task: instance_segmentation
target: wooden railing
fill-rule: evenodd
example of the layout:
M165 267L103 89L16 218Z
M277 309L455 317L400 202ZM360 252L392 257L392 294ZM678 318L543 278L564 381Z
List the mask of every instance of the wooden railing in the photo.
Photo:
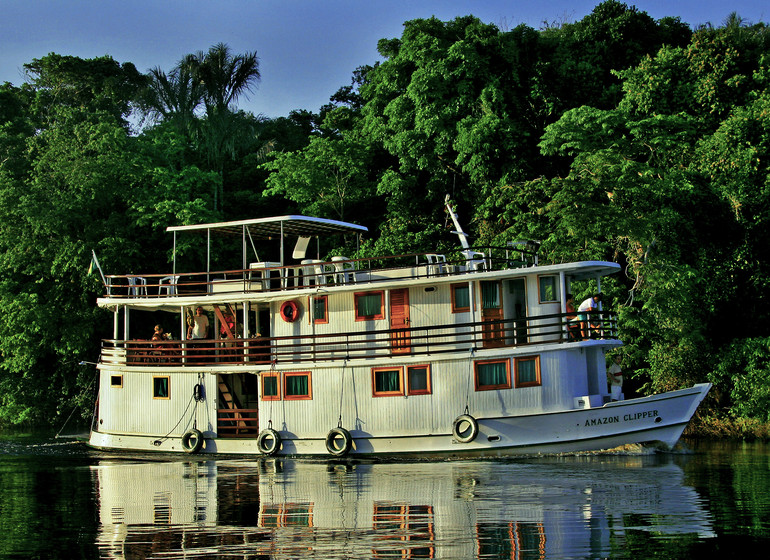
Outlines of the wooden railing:
M535 344L573 342L584 338L617 339L616 317L610 312L594 312L583 325L569 319L564 313L514 319L492 320L434 326L283 337L185 341L103 340L101 362L134 366L189 366L237 364L262 365L356 359L390 356L396 354L422 355L475 350L496 347L512 347Z
M258 432L258 409L234 408L226 408L224 409L217 409L217 434L221 437L237 437L247 435L251 435L255 436Z

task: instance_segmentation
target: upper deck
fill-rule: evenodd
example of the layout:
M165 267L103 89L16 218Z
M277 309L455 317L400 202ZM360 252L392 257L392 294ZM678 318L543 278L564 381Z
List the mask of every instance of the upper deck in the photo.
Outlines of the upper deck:
M166 228L174 235L174 259L170 270L154 273L105 275L106 294L97 302L102 306L127 305L133 307L157 308L231 301L236 296L241 300L270 301L325 290L355 289L383 284L394 287L427 283L457 282L483 278L492 279L528 274L567 274L572 281L601 277L619 271L619 265L609 262L589 261L543 266L538 265L537 243L529 241L513 242L503 247L466 247L450 254L425 253L354 259L340 254L321 260L318 238L331 235L353 235L357 238L368 229L355 224L305 216L290 215L278 217ZM206 268L201 271L185 271L177 258L177 236L189 233L204 237L206 245ZM225 269L212 269L212 238L228 237L241 246L240 261ZM316 258L309 256L315 239ZM261 259L260 254L274 257Z

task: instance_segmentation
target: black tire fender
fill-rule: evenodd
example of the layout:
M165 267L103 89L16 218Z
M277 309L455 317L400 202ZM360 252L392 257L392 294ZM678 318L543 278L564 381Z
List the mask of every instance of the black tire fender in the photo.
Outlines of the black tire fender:
M181 440L182 446L185 452L192 454L196 453L201 450L204 442L203 434L198 429L191 429L183 435Z
M261 431L257 438L257 446L260 452L264 455L271 456L278 452L281 446L281 436L276 430L269 428Z
M479 432L478 422L474 417L468 414L462 414L455 419L452 426L452 434L455 440L461 443L470 443L476 438Z
M328 452L333 455L339 457L345 456L352 449L352 436L346 429L339 427L329 431L326 437L326 447Z

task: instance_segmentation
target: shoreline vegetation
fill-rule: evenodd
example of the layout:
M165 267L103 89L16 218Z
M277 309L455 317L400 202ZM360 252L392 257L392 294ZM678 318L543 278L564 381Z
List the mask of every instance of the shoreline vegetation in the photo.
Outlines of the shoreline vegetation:
M105 274L170 272L170 246L165 226L295 214L356 221L371 232L359 245L351 238L319 251L362 258L384 255L459 251L443 210L447 194L459 210L463 228L478 244L501 247L512 241L538 240L540 264L593 260L618 262L621 271L601 282L605 307L618 314L621 365L629 394L652 394L710 381L714 388L687 433L736 438L768 438L770 405L770 26L725 13L725 20L693 29L674 14L657 20L630 4L605 0L580 20L504 29L469 15L442 22L435 18L405 21L402 36L377 40L380 61L362 64L319 111L298 110L274 120L238 109L238 100L257 91L261 74L257 52L235 53L224 43L183 57L174 68L141 70L107 56L90 59L52 53L25 64L25 83L0 85L0 426L61 425L74 408L86 422L94 408L94 369L103 339L111 338L111 320L94 302L105 287L89 267L94 251ZM207 255L197 247L181 243L175 248L190 270L206 270ZM587 282L571 287L576 302L599 289ZM149 313L131 325L149 333L158 320Z

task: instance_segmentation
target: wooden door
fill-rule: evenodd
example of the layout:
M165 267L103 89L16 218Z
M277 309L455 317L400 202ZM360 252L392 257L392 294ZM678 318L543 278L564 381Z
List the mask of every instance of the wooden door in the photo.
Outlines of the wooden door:
M498 281L482 281L480 284L481 289L482 329L482 339L483 347L489 348L505 346L505 327L502 322L503 316L503 310L501 290L501 283Z
M391 347L393 353L411 353L411 339L409 325L410 321L409 314L409 302L408 289L398 289L396 290L391 290L389 298L390 306L390 327L393 331L391 335Z

